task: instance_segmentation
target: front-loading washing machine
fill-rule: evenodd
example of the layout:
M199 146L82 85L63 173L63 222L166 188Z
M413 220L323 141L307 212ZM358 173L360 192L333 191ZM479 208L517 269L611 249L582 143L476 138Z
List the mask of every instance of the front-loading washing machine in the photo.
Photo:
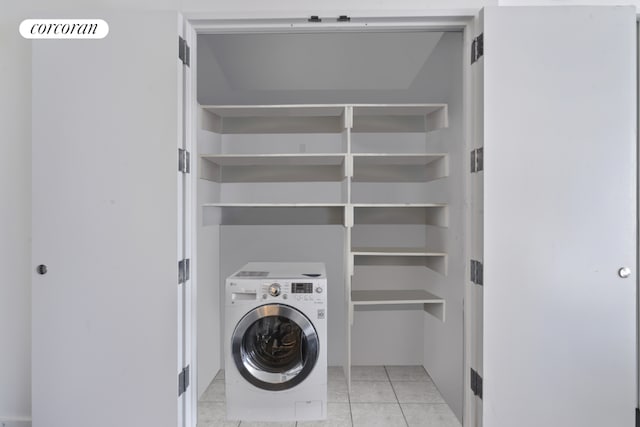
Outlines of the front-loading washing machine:
M317 420L326 418L327 385L327 283L325 266L321 263L261 263L253 262L246 265L227 279L225 285L225 384L227 415L228 420L271 421Z

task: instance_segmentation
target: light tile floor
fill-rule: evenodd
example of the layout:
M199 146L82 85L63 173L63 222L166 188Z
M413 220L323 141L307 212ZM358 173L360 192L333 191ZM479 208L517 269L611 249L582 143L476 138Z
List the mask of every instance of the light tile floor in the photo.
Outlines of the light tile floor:
M198 427L350 427L415 427L460 427L460 423L442 397L424 368L420 366L353 366L352 371L352 391L348 393L346 381L341 367L328 367L328 417L325 421L277 423L227 421L225 411L224 371L219 372L202 396L198 404Z

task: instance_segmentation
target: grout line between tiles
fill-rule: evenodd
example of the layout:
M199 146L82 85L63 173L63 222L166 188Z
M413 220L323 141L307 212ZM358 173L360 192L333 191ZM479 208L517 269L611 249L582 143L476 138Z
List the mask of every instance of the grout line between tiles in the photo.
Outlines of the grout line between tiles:
M399 399L396 392L392 382L386 365L385 364L384 369L392 389L398 405L401 411L404 420L406 425L409 426L408 421L405 415L402 407L399 401Z

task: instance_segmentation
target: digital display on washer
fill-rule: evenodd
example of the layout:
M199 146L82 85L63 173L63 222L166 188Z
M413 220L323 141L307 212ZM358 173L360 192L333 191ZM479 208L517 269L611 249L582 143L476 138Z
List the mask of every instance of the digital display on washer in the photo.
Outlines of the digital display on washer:
M291 293L313 293L313 283L292 283L291 286Z

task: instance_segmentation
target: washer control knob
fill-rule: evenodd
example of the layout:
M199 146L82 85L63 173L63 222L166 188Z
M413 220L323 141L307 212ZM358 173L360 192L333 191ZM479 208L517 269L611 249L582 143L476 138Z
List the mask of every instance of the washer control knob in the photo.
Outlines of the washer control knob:
M323 288L319 286L318 287L317 286L315 290L316 292L317 293L321 293L323 292Z
M269 286L269 293L272 297L276 297L280 295L281 293L281 287L279 283L274 283Z

